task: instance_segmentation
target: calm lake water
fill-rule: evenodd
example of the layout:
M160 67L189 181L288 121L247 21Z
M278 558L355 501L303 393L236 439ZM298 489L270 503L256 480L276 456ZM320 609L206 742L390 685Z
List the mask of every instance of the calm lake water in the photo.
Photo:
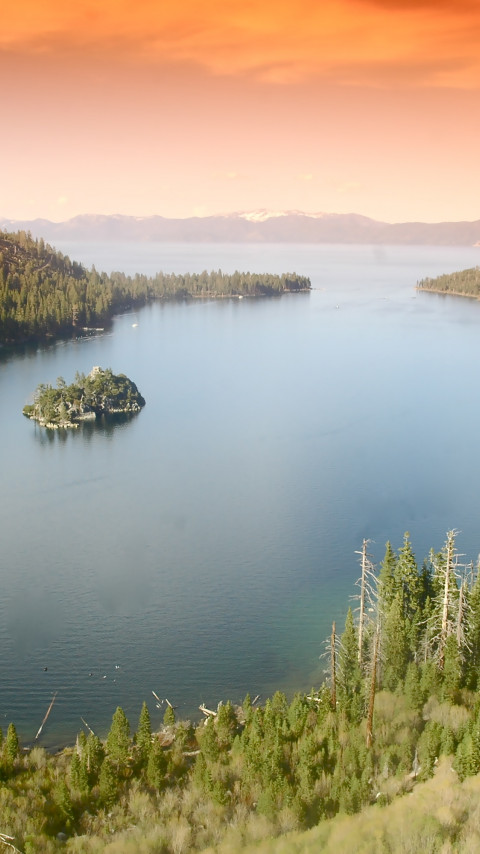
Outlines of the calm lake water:
M322 646L333 618L342 625L358 573L357 550L366 536L375 562L382 560L387 538L398 548L407 529L420 562L432 546L440 550L448 528L459 528L458 548L474 561L480 549L480 460L478 437L480 397L476 356L480 334L480 302L415 292L417 279L479 264L480 249L424 247L61 245L57 248L98 270L135 272L223 270L294 271L311 276L313 293L261 300L226 300L154 305L117 318L107 333L0 358L1 584L0 613L0 726L14 720L25 742L32 741L55 691L59 694L39 742L50 747L73 740L83 718L102 736L117 705L123 705L135 728L143 699L149 703L154 725L159 725L165 709L156 710L151 691L175 704L181 717L201 718L197 705L282 690L307 689L323 679ZM125 373L135 381L148 404L134 420L50 433L22 417L21 411L39 382L72 381L76 370L88 372L95 364Z

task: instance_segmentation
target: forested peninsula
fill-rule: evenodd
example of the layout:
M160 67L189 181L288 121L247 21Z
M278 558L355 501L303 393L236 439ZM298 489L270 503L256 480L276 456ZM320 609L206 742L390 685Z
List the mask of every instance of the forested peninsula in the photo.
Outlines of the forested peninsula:
M438 277L432 278L426 278L417 282L417 289L453 295L472 297L478 299L480 296L480 265L475 267L449 274L444 274Z
M291 273L279 275L236 272L230 275L217 271L180 275L159 273L153 277L137 274L132 277L117 271L111 274L98 273L94 267L89 270L55 250L41 239L35 241L28 232L21 231L17 233L0 232L0 344L13 343L79 333L86 329L100 328L109 323L115 313L138 307L157 299L180 299L214 297L240 297L277 296L287 292L309 291L311 284L307 277Z
M74 746L50 757L37 742L22 752L15 726L10 723L0 749L0 837L24 854L37 852L179 854L190 851L230 854L237 851L268 852L395 854L399 852L462 852L478 850L478 800L480 788L480 581L479 566L462 564L456 546L456 531L448 532L443 548L418 565L408 533L396 552L388 542L381 566L373 566L365 539L359 553L358 609L348 611L342 633L337 633L335 621L325 649L326 682L290 699L279 692L262 704L248 695L238 706L226 701L211 709L200 707L206 719L199 724L177 721L172 704L153 695L159 707L165 709L163 728L153 733L148 705L139 698L139 716L134 733L122 708L116 708L108 734L102 740L85 721Z
M111 369L105 370L96 365L87 376L77 372L74 383L67 386L62 376L57 379L57 387L43 384L39 385L35 391L33 404L27 404L23 409L23 414L29 418L38 421L41 425L53 428L64 427L76 427L79 421L95 418L99 415L125 413L132 414L138 412L146 404L144 399L133 382L123 374L114 375Z

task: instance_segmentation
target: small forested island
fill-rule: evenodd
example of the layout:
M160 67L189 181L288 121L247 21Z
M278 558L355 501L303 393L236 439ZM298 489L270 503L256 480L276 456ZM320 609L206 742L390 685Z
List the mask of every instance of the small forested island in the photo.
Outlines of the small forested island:
M199 298L279 296L284 293L292 293L311 290L311 283L307 277L293 273L278 274L239 272L228 274L218 271L180 275L159 273L153 277L137 274L132 277L116 271L111 274L98 273L94 267L90 270L56 251L42 240L34 240L29 233L21 231L17 233L0 232L0 344L21 342L81 333L92 329L101 328L111 320L114 314L157 300Z
M480 265L475 267L449 274L444 274L435 278L426 278L417 282L417 289L453 295L472 297L478 299L480 296Z
M14 723L9 723L4 740L0 734L0 837L22 854L69 852L73 854L140 852L144 854L185 854L190 851L230 854L244 850L254 854L339 854L404 854L410 852L462 854L479 850L478 809L480 790L480 578L477 565L462 565L456 547L456 531L449 531L443 548L418 565L408 533L396 553L389 542L379 569L371 563L366 539L360 551L359 608L347 612L343 633L337 633L334 621L325 654L326 681L310 691L288 698L281 691L261 704L248 695L238 706L228 701L201 710L206 719L198 723L177 721L173 705L152 693L164 713L162 727L154 732L147 703L138 702L139 721L133 734L124 709L117 707L108 732L101 739L85 721L74 746L49 756L37 740L52 708L53 699L33 744L22 752Z
M50 428L67 427L77 427L80 420L94 419L99 415L107 415L121 413L136 413L146 404L144 399L133 382L123 374L113 375L111 368L105 369L95 366L87 376L77 372L74 383L67 386L63 377L58 377L56 388L50 385L40 384L35 391L33 404L26 405L23 409L23 414L29 418L37 421L42 425Z

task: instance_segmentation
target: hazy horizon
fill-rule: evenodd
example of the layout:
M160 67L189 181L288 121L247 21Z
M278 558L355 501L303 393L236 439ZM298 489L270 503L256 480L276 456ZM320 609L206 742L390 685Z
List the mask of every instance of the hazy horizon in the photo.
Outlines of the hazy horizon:
M132 7L124 0L106 0L100 7L89 0L64 5L57 0L21 0L3 8L0 56L3 81L1 100L4 121L1 214L8 219L64 221L82 213L183 218L257 209L353 212L384 222L474 221L480 217L480 171L477 166L477 141L480 135L478 38L480 7L468 1L328 0L319 6L310 0L251 3L187 0L170 8L142 0Z
M31 218L23 217L14 218L5 216L0 212L0 221L23 222L42 220L56 224L66 223L77 218L100 217L134 219L139 221L158 218L185 220L193 218L206 219L211 217L228 218L241 217L250 219L248 215L263 212L267 215L261 219L252 219L253 222L260 222L269 219L292 215L305 216L311 218L321 218L350 216L364 218L390 225L395 225L405 223L417 223L429 225L444 223L476 222L480 220L480 209L478 216L470 220L455 220L450 218L446 220L402 220L396 221L378 220L374 217L368 217L360 211L347 211L340 213L329 211L304 211L296 210L272 211L265 209L227 211L211 214L194 214L171 217L161 213L155 213L144 215L139 214L119 213L106 214L87 211L80 212L71 216L58 219L40 216Z

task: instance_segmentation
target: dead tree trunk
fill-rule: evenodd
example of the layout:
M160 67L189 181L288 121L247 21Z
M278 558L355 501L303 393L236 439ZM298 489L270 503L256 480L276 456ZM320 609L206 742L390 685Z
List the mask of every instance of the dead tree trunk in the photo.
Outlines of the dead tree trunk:
M367 541L365 538L363 541L361 556L361 567L362 571L361 576L360 601L359 626L358 629L358 660L361 667L363 658L363 642L364 634L365 612L365 596L366 586L367 564Z
M369 700L366 727L366 746L368 750L371 747L373 739L373 721L376 686L377 664L379 640L379 626L377 625L375 634L373 656L371 678Z
M448 634L448 624L450 597L450 582L453 560L455 536L453 531L447 532L447 538L445 554L446 559L443 600L442 605L442 617L439 648L439 667L443 671L445 654L445 646Z
M459 594L458 610L457 619L457 632L456 630L457 644L460 651L463 645L464 637L463 626L464 622L465 602L465 595L464 590L465 582L462 582L460 587Z
M332 708L335 712L336 708L336 626L335 621L332 623L331 646L331 700Z

